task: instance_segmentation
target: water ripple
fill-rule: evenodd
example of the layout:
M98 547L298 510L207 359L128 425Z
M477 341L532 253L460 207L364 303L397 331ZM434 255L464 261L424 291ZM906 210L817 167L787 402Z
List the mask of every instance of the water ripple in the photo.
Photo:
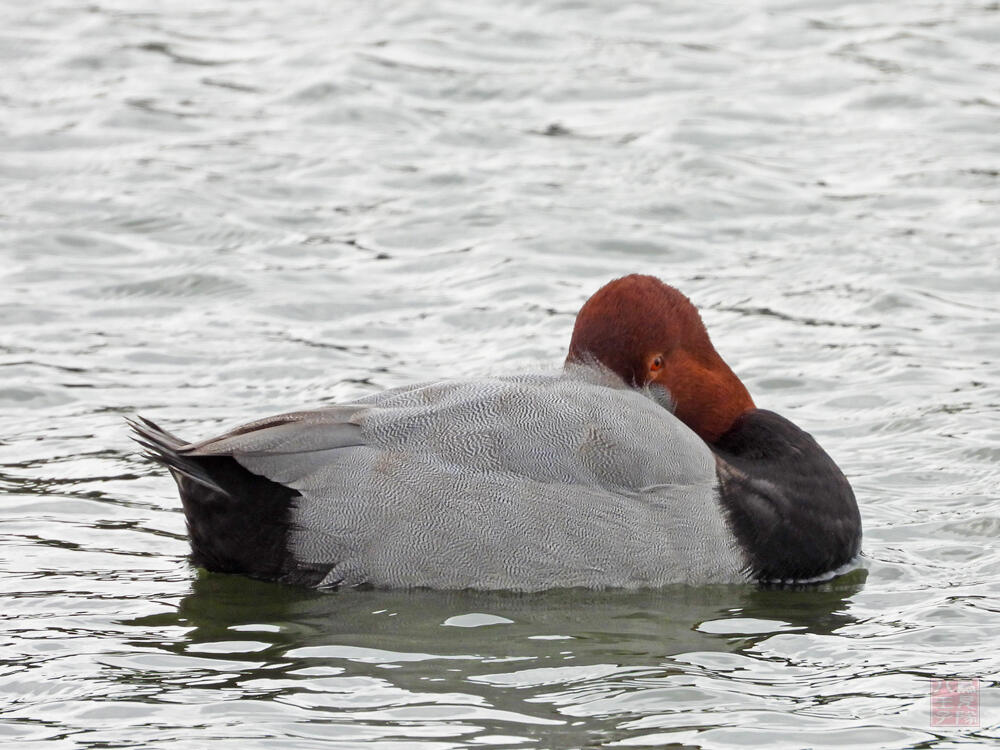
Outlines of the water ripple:
M1000 305L997 8L994 2L864 4L802 0L758 4L521 2L319 4L298 0L180 6L149 2L42 2L0 9L0 99L7 113L0 153L0 582L6 620L0 647L0 733L8 743L117 746L478 747L776 746L939 747L995 744L1000 734L995 636L999 611ZM427 378L559 367L577 307L600 283L633 270L654 273L679 286L699 305L716 343L762 405L787 414L822 441L852 479L864 513L866 566L851 578L800 592L729 587L642 592L557 592L542 596L428 592L312 592L193 572L187 563L184 521L169 479L136 456L120 417L145 412L194 437L270 412L328 403ZM930 678L980 677L980 728L931 727Z

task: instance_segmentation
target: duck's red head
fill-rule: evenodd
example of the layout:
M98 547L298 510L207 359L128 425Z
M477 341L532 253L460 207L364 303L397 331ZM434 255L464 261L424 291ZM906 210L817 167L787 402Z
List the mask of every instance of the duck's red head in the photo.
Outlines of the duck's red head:
M653 276L629 275L609 283L596 292L582 307L577 317L566 362L584 362L593 357L635 387L658 384L666 388L674 401L676 415L707 442L712 443L727 431L741 414L755 407L747 389L714 349L698 311L686 296Z

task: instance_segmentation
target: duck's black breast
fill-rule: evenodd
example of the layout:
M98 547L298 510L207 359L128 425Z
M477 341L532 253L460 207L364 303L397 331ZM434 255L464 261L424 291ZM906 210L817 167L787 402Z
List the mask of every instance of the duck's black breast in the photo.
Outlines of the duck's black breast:
M820 577L851 561L859 553L862 531L860 515L851 485L836 464L810 435L776 413L756 409L744 413L712 447L716 456L721 502L728 523L744 553L751 576L760 581L794 581Z

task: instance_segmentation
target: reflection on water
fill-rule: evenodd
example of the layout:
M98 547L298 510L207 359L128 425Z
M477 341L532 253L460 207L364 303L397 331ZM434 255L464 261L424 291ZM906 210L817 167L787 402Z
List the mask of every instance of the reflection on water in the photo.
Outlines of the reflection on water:
M443 637L442 627L451 627L444 642L450 647L490 658L536 658L548 653L532 654L530 640L563 637L574 642L577 659L601 652L611 642L622 660L648 663L651 642L663 650L654 657L663 658L689 650L715 650L720 639L700 627L707 622L738 617L768 619L781 612L788 628L806 628L815 633L829 633L854 621L846 611L848 598L862 589L867 572L860 569L833 582L793 591L742 586L673 587L646 591L595 591L571 589L532 594L497 592L412 590L408 591L354 590L327 592L272 585L237 576L203 574L195 580L192 593L181 600L176 612L153 616L147 624L187 627L181 647L235 636L232 629L264 622L280 627L270 637L278 648L357 640L356 646L380 644L389 651L409 652ZM477 627L448 626L448 620L470 612L498 615L515 621L481 626L503 629L503 640L481 640ZM280 624L295 622L289 631ZM495 650L517 649L513 654Z
M128 621L145 637L130 644L134 652L122 677L150 701L185 701L192 685L297 707L294 722L336 721L384 738L414 736L458 737L476 731L567 743L582 742L585 735L574 728L574 716L599 719L608 739L632 736L620 722L643 710L654 697L661 710L680 716L713 702L714 689L701 684L707 664L729 664L746 684L773 681L773 668L760 669L752 654L758 643L778 633L830 634L856 620L849 614L849 598L862 589L866 571L859 570L834 582L794 591L736 586L682 587L640 592L566 590L542 594L351 590L327 593L257 582L235 576L203 574L175 610ZM715 652L733 655L729 662L710 655Z
M183 4L134 0L36 2L0 7L0 485L0 739L5 747L281 748L661 747L984 747L1000 740L997 633L1000 610L1000 304L997 7L990 1L857 3L811 0L751 3L542 1L317 3L305 0ZM580 303L605 281L629 272L651 272L682 288L699 306L716 343L761 406L779 411L816 436L852 480L864 516L866 569L806 591L726 587L636 593L565 591L537 595L356 591L323 594L192 571L183 520L172 481L137 455L121 419L141 412L192 438L270 413L338 401L423 379L558 368ZM930 727L928 678L981 677L979 728Z

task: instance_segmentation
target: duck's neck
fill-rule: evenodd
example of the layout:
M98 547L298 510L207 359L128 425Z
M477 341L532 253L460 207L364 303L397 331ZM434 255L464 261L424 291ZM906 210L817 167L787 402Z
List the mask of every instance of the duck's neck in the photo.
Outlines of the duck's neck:
M728 431L710 445L716 456L721 499L730 527L746 555L748 568L753 578L763 581L788 581L809 579L824 575L846 564L859 553L862 523L851 485L834 462L810 435L779 415L765 410L751 409L736 419Z

